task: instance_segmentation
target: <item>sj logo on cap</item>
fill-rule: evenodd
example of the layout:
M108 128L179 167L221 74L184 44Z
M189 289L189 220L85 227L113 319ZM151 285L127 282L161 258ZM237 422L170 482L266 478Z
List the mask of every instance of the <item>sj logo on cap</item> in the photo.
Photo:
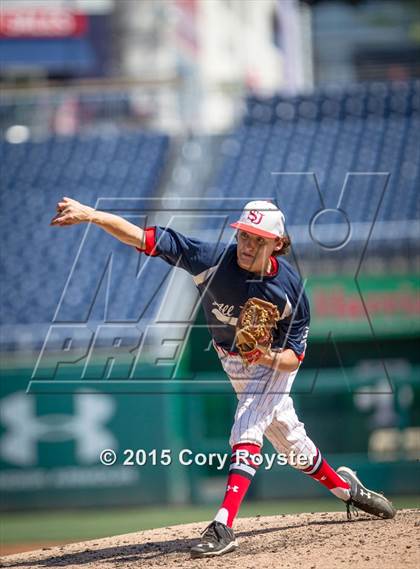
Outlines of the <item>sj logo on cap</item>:
M248 213L247 218L251 223L252 223L256 225L260 224L262 220L264 214L260 212L255 210L252 210Z

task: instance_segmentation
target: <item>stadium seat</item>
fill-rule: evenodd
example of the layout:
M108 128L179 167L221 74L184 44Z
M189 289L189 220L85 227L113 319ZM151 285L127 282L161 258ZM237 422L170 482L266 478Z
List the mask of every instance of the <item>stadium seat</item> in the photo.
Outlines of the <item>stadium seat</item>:
M419 169L420 147L418 143L420 124L419 102L420 94L420 81L411 82L356 84L344 89L332 86L311 94L292 97L278 96L267 98L249 97L243 122L234 133L230 134L222 147L220 168L205 196L212 197L215 188L222 188L225 196L243 198L244 202L261 196L272 197L286 213L288 229L299 237L302 226L307 225L317 206L317 180L326 208L337 208L344 183L348 181L341 204L353 223L394 222L392 234L385 235L374 246L385 251L388 243L402 247L407 234L405 221L416 219L417 190L420 182ZM235 140L238 150L232 155L222 149L232 144Z
M62 292L73 265L87 225L57 230L49 226L56 202L65 194L93 206L100 197L145 197L153 195L161 171L165 163L169 140L167 136L156 134L131 132L106 137L80 134L72 137L55 137L39 142L32 141L17 145L2 141L0 145L3 179L1 195L2 217L0 236L5 248L1 257L1 270L7 277L2 292L1 324L34 324L52 321ZM98 281L98 275L93 268L97 267L100 254L107 255L104 247L109 246L109 241L100 240L98 233L92 232L92 237L81 253L82 261L78 271L74 294L69 297L70 306L64 302L60 318L74 320L86 312L86 303L91 301L91 293ZM127 261L127 252L119 257L118 279L122 282L118 289L119 312L125 316L139 312L138 303L141 296L139 290L134 291L131 280L120 278L124 270L120 259ZM151 270L157 280L164 267L155 265ZM131 254L133 266L138 263L138 256Z

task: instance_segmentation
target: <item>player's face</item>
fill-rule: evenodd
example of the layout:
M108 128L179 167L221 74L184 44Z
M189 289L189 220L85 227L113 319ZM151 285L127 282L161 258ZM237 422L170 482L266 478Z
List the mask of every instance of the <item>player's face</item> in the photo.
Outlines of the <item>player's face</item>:
M237 259L239 266L243 269L253 272L265 272L269 265L269 259L275 250L279 250L279 239L268 239L249 233L245 231L239 230L237 236Z

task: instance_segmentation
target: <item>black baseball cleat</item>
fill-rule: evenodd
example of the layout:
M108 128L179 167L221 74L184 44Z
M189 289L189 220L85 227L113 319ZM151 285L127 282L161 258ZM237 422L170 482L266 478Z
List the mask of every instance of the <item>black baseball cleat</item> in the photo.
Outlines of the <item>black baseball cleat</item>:
M354 471L347 467L343 466L337 469L337 473L350 485L350 491L351 497L346 503L348 519L351 519L352 511L356 513L354 509L358 509L384 519L390 519L394 517L397 512L391 502L383 495L367 489L361 482Z
M202 538L200 542L191 548L191 556L196 558L201 557L219 556L229 552L237 548L238 544L234 534L233 530L224 524L213 520L205 529L202 533Z

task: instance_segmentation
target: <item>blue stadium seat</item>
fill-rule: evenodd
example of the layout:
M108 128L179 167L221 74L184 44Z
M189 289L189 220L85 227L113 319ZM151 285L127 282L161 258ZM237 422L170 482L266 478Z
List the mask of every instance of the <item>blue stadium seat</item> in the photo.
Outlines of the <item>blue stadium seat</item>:
M393 231L403 237L405 220L414 220L418 215L418 199L420 152L418 137L420 130L420 81L411 82L355 84L347 88L329 87L312 94L289 97L281 95L268 98L249 97L242 125L226 139L226 149L235 141L239 141L233 156L222 147L220 168L205 196L210 197L222 189L225 196L249 199L266 196L278 199L279 206L285 211L289 228L307 225L318 199L314 179L315 175L324 200L324 207L336 208L346 179L347 184L341 204L352 223L369 223L374 219L383 222L401 222ZM377 246L385 251L390 242L395 246L395 234L386 236Z
M86 135L70 137L54 137L41 142L29 142L17 145L2 141L0 145L3 179L1 195L2 219L0 238L5 246L1 259L1 270L7 277L2 293L2 324L25 324L51 322L59 300L87 226L77 226L58 230L48 226L56 203L64 194L93 205L99 197L145 197L153 195L161 171L165 164L169 141L167 136L158 134L131 132L110 137ZM82 270L78 267L77 282L68 303L63 304L61 317L75 320L86 312L86 303L91 301L91 294L97 284L98 274L92 267L97 267L100 253L106 256L109 242L100 238L98 231L82 251ZM127 248L127 252L115 256L114 264L119 265L115 279L122 281L115 302L111 307L114 315L120 313L122 319L139 312L137 306L145 291L133 290L132 281L123 279L124 265L129 257L134 267L138 262L138 257ZM158 283L164 267L154 265L149 272Z

